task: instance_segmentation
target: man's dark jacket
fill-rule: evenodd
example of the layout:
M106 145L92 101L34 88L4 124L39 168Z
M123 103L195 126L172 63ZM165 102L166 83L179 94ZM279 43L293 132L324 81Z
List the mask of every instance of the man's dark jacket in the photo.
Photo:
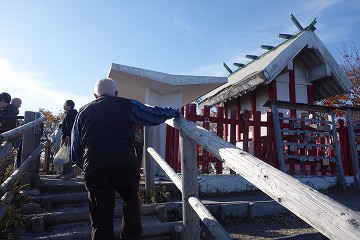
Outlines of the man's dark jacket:
M0 124L1 124L0 128L0 132L2 132L7 131L16 127L16 123L17 121L16 117L19 113L19 112L18 108L14 105L12 104L8 104L0 111ZM9 118L10 116L10 119L1 119L2 117L6 117Z
M62 139L65 139L66 136L71 136L71 132L77 113L78 113L76 109L69 109L66 114L62 124Z
M81 145L84 151L83 153L84 167L86 175L88 175L97 170L107 166L118 164L134 165L140 167L140 162L136 157L132 141L134 137L132 125L131 112L131 103L129 99L117 97L103 96L102 97L89 103L80 109L79 108L78 122L78 126L80 137Z

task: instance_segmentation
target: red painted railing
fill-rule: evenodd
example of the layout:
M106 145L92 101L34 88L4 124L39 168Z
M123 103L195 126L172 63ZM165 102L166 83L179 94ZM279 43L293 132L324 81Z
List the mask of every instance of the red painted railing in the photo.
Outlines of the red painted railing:
M211 111L211 107L205 106L201 114L197 113L197 108L196 104L190 104L182 108L182 112L186 119L195 122L206 129L211 131L231 143L243 146L243 150L247 152L251 151L254 156L277 168L279 167L279 163L277 155L273 118L271 112L267 112L267 121L262 121L260 111L253 114L249 110L245 110L238 114L233 109L229 117L225 116L223 107L217 107L215 111ZM287 172L291 175L308 175L327 176L337 175L336 162L332 161L326 163L323 161L305 161L300 157L306 155L322 156L326 154L330 158L334 157L334 153L332 149L325 148L317 148L313 151L309 147L301 149L292 150L290 146L283 151L288 151L287 154L296 156L296 158L289 158L285 161ZM181 172L179 149L179 131L167 126L167 138L166 157L165 158L175 171ZM353 167L349 151L348 134L346 125L343 120L339 120L337 130L343 165L345 175L353 175ZM216 174L221 174L223 170L221 162L197 145L197 164L202 173L206 174L211 172L210 166L214 167ZM314 140L310 141L309 144L328 144L331 139L326 135ZM281 119L280 124L282 128L294 129L292 121L284 123ZM303 139L291 139L295 137L290 135L286 136L289 142L294 141L306 144ZM301 130L309 130L310 126L301 121ZM266 128L266 136L261 136L261 127ZM251 141L252 149L248 148Z

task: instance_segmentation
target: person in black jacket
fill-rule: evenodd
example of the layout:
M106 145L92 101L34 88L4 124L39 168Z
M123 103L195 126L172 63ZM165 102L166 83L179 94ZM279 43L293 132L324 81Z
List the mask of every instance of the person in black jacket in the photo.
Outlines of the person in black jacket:
M88 192L89 208L93 240L115 240L113 225L115 200L115 191L121 195L123 206L123 216L119 239L127 239L136 240L141 239L142 228L141 224L139 194L140 169L141 159L136 154L134 143L134 134L133 125L146 126L155 126L170 118L181 116L179 110L168 107L149 106L132 99L118 97L118 89L115 81L108 78L98 80L95 84L94 91L95 100L80 108L72 129L71 146L71 160L84 170L84 176L85 186Z
M65 110L66 114L64 119L62 123L62 140L61 145L66 144L66 145L70 145L71 133L72 128L75 120L75 118L78 112L77 111L74 107L75 107L75 103L71 100L67 100L64 105L63 108ZM70 159L68 163L63 165L63 170L61 174L56 177L58 178L65 179L65 180L76 177L76 174L72 166L73 164L71 160Z
M11 101L11 95L3 91L0 95L0 133L2 133L11 129L16 128L16 124L17 120L16 118L19 113L19 112L18 108L14 105L10 103Z

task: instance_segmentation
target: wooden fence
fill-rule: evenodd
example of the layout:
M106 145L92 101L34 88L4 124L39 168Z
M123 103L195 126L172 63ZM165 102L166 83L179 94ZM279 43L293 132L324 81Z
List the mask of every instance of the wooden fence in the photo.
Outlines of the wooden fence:
M288 103L280 101L273 101L271 106L267 105L270 109L277 104L283 111L273 115L274 111L266 112L266 120L261 120L261 112L253 114L247 110L238 113L235 109L231 111L229 117L225 116L223 108L219 107L213 112L217 114L211 114L210 107L206 106L202 114L198 114L194 103L185 107L184 115L187 119L213 132L218 136L231 143L241 145L244 151L253 153L254 156L275 167L292 175L304 175L333 176L338 175L339 170L338 165L342 165L341 174L347 176L356 176L358 186L359 165L360 135L360 121L353 117L359 115L360 109L354 108L341 109L347 113L345 119L340 119L335 123L327 118L336 108L313 105ZM181 168L179 152L178 130L167 126L167 137L166 158L169 164L179 173ZM209 173L209 162L216 166L216 174L221 174L223 169L221 162L197 145L197 164L203 173ZM298 116L288 116L283 114L288 110L291 114L298 113ZM282 137L277 147L276 136Z
M330 239L360 239L360 214L340 204L297 180L291 176L279 170L239 148L192 122L179 117L178 119L167 120L166 123L180 131L180 141L179 141L181 161L181 183L174 171L169 170L170 166L165 166L158 161L159 164L182 192L183 208L183 224L182 239L200 239L199 230L199 218L204 219L206 214L198 200L198 192L196 145L199 145L215 157L225 165L254 185L259 189ZM223 232L214 221L210 220L206 223L210 226L216 226L212 232L217 239L228 239L219 237ZM159 159L155 154L151 153L154 158ZM151 175L149 171L145 175ZM150 149L147 151L151 152L154 150ZM146 162L150 164L149 158Z
M20 167L15 170L0 186L0 195L1 199L0 206L0 222L1 222L12 200L12 193L9 191L15 182L19 180L21 185L27 190L33 183L29 180L38 178L40 154L46 145L40 142L40 138L42 134L42 124L46 119L46 117L40 117L40 113L30 112L25 112L24 123L23 125L0 134L0 163L4 160L8 153L13 147L14 144L17 140L22 139L21 163Z

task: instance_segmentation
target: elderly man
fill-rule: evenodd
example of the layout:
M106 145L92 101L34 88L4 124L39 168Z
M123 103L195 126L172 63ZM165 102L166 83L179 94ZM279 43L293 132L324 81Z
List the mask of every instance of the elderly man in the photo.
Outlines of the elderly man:
M141 161L136 156L133 143L134 136L133 129L133 124L152 126L162 123L167 119L180 116L180 111L167 107L155 107L145 105L135 100L118 97L118 89L116 83L111 79L105 78L96 82L94 89L95 100L80 108L72 130L71 145L71 158L78 166L84 170L84 178L89 200L89 208L92 230L92 239L114 239L113 222L115 198L115 191L121 195L123 203L123 216L120 239L140 239L141 232L140 204L138 195L139 187Z
M14 105L10 103L11 101L11 95L5 92L0 93L0 133L4 132L16 127L16 117L19 113L19 112L18 108Z
M22 103L22 100L19 98L12 98L11 103L12 104L16 106L18 108L20 108Z

